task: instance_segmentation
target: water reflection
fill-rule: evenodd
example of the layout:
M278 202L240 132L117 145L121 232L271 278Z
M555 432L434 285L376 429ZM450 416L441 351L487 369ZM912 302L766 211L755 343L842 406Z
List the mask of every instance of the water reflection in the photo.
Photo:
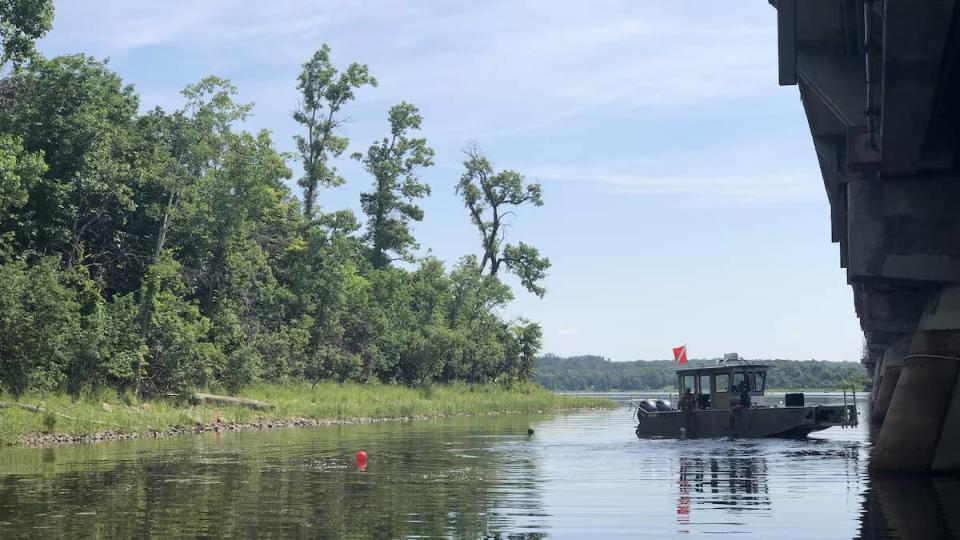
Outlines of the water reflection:
M875 474L870 477L869 487L864 495L859 536L866 539L878 538L911 539L960 538L960 478L930 477L922 475L903 475Z
M518 516L544 516L534 462L522 448L530 417L504 418L485 421L455 421L439 424L362 426L341 429L287 430L199 437L38 450L12 449L0 457L0 538L151 537L168 538L207 536L254 537L266 534L289 537L358 538L416 537L513 538ZM353 463L354 451L362 444L372 457L366 471L357 471ZM519 538L539 538L521 530ZM515 446L511 453L499 451L502 446Z
M679 525L689 525L691 517L691 503L695 502L735 511L748 511L770 505L766 480L767 474L767 461L762 457L747 457L728 456L720 458L712 457L708 459L681 457L679 461L678 484L677 521ZM686 533L690 530L681 528L679 532Z
M669 537L687 533L764 538L942 538L957 534L960 511L960 480L868 476L869 442L865 429L832 429L813 440L636 440L628 410L551 416L508 416L337 428L265 431L41 449L3 449L0 453L0 538L151 537L163 538L205 536L543 538ZM353 455L362 448L370 457L366 472L357 471Z

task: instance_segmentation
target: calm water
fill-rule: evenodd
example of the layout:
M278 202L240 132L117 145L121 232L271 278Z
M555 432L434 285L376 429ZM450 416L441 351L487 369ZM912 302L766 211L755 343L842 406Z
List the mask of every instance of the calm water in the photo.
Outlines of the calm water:
M865 429L831 429L805 441L765 440L648 441L635 438L627 408L613 411L560 415L487 417L332 428L276 430L40 449L0 449L0 538L155 537L231 536L236 537L464 537L538 538L659 537L714 534L760 538L942 538L960 530L960 481L891 477L871 478L867 471L870 443ZM368 470L360 473L353 465L353 452L362 448L371 456Z

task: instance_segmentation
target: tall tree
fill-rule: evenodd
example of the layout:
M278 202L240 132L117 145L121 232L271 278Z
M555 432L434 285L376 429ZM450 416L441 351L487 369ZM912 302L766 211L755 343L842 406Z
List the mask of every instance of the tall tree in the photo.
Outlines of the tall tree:
M143 230L141 234L154 239L145 266L149 267L159 260L176 213L187 190L193 188L204 177L220 168L233 123L246 119L253 105L235 103L236 88L227 80L209 75L197 83L186 87L182 92L187 101L185 107L170 116L157 109L141 118L138 125L142 140L140 171L143 178L142 194L155 194L152 198L140 201L140 207L156 219L152 230ZM142 336L146 339L150 331L156 295L160 292L156 287L162 281L148 279L154 272L145 274L142 287L139 317Z
M54 8L52 0L0 0L0 43L2 43L2 56L0 56L0 67L11 61L15 69L34 54L34 41L50 30L52 24Z
M330 48L324 44L303 67L297 87L301 94L301 101L293 116L295 120L306 128L306 135L294 136L304 167L304 176L297 182L303 189L304 214L309 219L314 218L318 186L330 187L343 184L344 180L330 163L331 158L336 158L344 152L349 140L335 132L345 121L337 116L343 106L354 99L354 91L364 85L377 86L377 80L368 74L368 66L352 63L340 74L330 61Z
M409 227L409 222L423 220L423 210L413 202L430 194L430 187L419 179L418 170L432 165L433 150L426 145L426 139L410 137L408 132L420 129L422 118L417 108L411 104L402 102L389 110L390 135L371 145L366 154L356 153L352 157L362 162L365 168L374 178L373 191L361 194L361 205L368 218L367 239L372 249L371 260L375 267L382 268L395 258L409 259L412 250L418 247Z
M145 167L146 180L159 186L158 207L152 212L158 216L150 263L156 260L164 248L173 216L185 192L206 175L218 169L221 165L233 124L247 118L253 105L234 102L237 89L227 80L209 75L196 84L188 85L181 93L187 100L185 107L171 115L165 115L159 108L141 118L138 127L145 140L145 151L161 154L148 162L158 164L158 167Z
M481 272L488 271L489 275L496 276L502 265L510 272L518 276L526 289L542 298L546 290L540 285L550 265L549 259L541 256L536 248L523 242L512 244L504 243L509 222L504 220L515 215L514 209L525 204L543 206L541 184L525 183L523 176L512 170L495 171L488 159L477 149L473 148L466 151L465 170L456 188L470 214L471 220L480 232L484 254L480 266Z

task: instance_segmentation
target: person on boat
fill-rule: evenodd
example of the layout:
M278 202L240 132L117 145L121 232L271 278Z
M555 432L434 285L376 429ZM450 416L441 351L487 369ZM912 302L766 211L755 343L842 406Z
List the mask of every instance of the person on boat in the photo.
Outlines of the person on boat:
M739 404L741 408L750 408L752 403L748 385L746 381L741 383L740 388Z
M680 398L679 403L680 410L684 412L689 412L696 408L696 400L690 388L687 388Z

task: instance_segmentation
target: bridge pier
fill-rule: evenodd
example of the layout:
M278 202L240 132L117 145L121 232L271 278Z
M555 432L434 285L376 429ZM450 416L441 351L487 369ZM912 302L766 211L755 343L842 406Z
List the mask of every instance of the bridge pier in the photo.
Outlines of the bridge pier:
M769 0L777 8L779 84L798 86L830 206L831 240L839 244L840 263L854 292L854 306L865 337L863 364L874 371L871 420L881 424L873 465L877 469L960 472L960 385L957 381L960 352L960 173L960 53L960 0L896 0L853 2L830 0Z
M898 382L911 336L905 336L887 349L882 356L879 364L875 367L876 371L872 395L873 400L871 414L872 422L882 423L885 417Z
M949 286L933 297L924 311L902 365L873 453L871 467L876 469L921 472L960 472L960 378L960 286Z

